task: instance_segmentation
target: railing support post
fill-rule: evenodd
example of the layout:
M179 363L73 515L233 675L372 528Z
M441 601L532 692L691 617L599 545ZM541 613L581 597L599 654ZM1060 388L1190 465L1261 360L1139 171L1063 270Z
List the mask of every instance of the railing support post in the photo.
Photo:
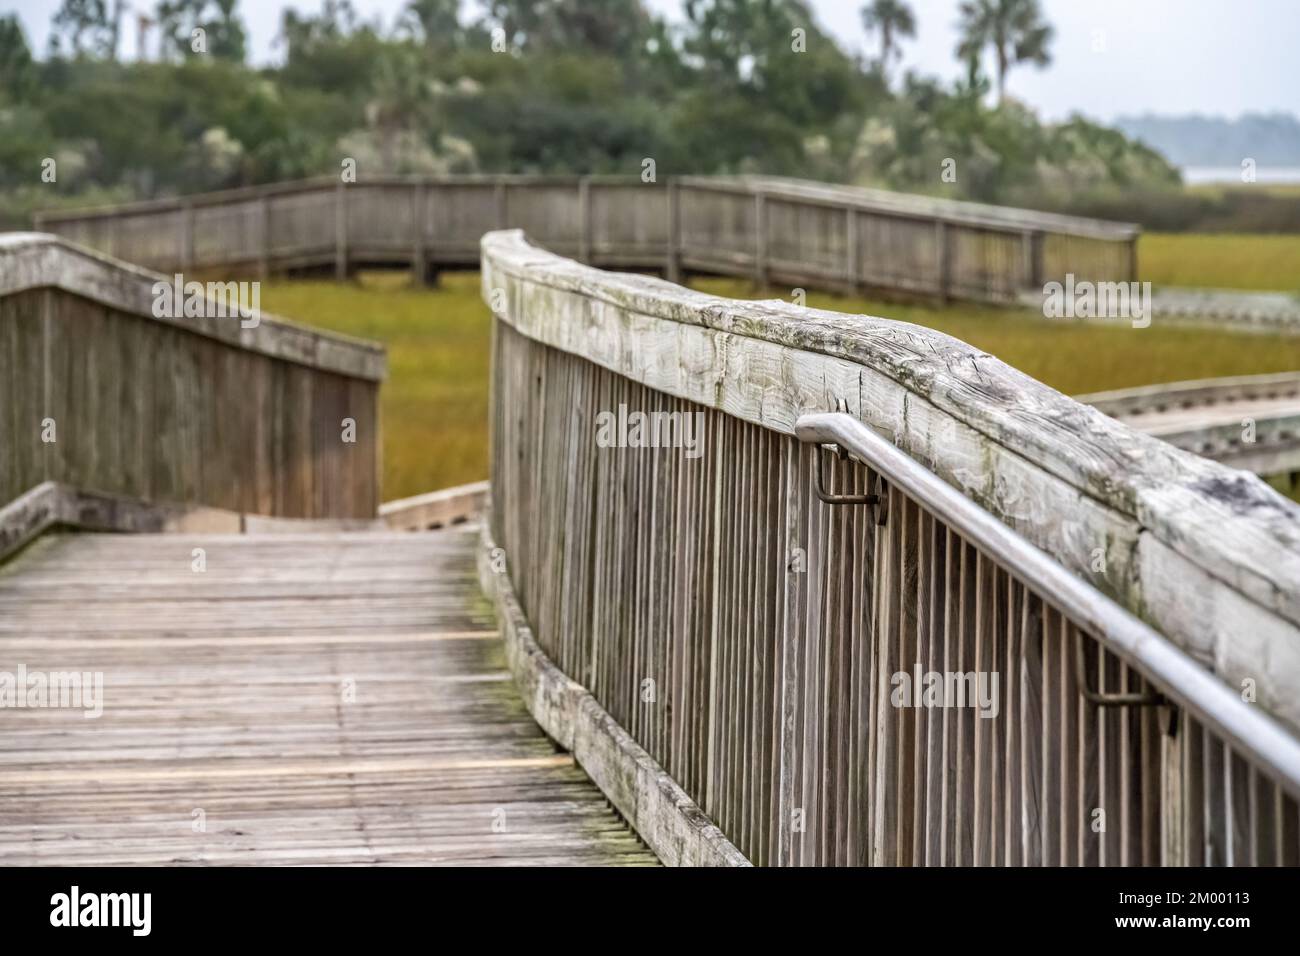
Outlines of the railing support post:
M412 272L412 282L417 285L425 285L428 277L428 267L425 246L425 229L427 214L427 188L423 180L414 184L413 212L411 268Z
M665 275L668 281L679 284L681 280L681 231L680 208L680 187L675 177L670 179L667 184L667 226Z
M803 809L796 791L795 780L800 760L796 738L797 714L802 681L799 658L801 625L806 618L808 568L793 567L793 548L800 547L806 554L810 552L807 531L804 525L800 491L804 481L801 451L796 447L785 458L785 575L781 627L778 646L779 659L777 743L778 785L775 801L777 841L772 853L772 864L789 867L799 861L794 849L796 840L806 829L806 819L797 832L794 826L794 813Z
M1160 858L1155 862L1162 866L1183 866L1187 864L1184 848L1184 816L1183 757L1184 739L1186 735L1184 715L1175 711L1161 736L1162 757L1160 770L1161 810Z
M579 178L578 189L578 260L585 264L591 264L592 251L591 230L590 176L583 176Z
M498 178L494 191L497 229L508 228L508 210L506 184L503 178Z
M853 206L845 206L846 218L846 264L845 275L849 294L856 294L859 283L859 262L860 258L859 247L859 227L857 211Z
M258 199L258 216L260 239L258 266L258 277L264 279L269 275L271 254L271 228L269 199L264 195Z
M936 257L937 265L937 290L940 300L945 303L949 301L951 290L951 243L950 230L947 223L941 219L936 219L935 224Z
M704 773L704 798L701 808L717 822L718 774L718 755L719 709L721 705L719 664L722 595L716 586L711 589L710 621L708 634L709 684L707 703L707 731ZM717 480L712 495L712 519L711 532L715 541L720 540L725 481ZM711 443L714 456L714 475L721 475L723 466L724 436L720 433L714 436ZM722 569L723 548L712 547L711 575L714 582L719 581Z
M346 185L340 181L335 188L335 272L337 280L346 280L348 273L347 218L347 206Z
M1022 233L1022 246L1024 263L1025 287L1031 291L1041 291L1043 284L1043 234L1035 230Z
M185 272L191 269L194 263L194 210L192 202L184 201L181 206L179 247L180 267L181 271Z
M758 191L755 195L755 248L754 281L760 288L766 286L768 277L767 220L766 198L762 192Z
M1128 241L1128 269L1130 282L1137 282L1139 279L1139 267L1138 244L1139 236L1135 234Z

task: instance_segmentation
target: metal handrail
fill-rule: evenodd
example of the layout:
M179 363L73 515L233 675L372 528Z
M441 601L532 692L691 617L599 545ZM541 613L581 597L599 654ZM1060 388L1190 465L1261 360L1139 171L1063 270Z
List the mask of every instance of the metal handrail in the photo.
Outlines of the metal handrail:
M1246 703L1224 683L1177 646L1080 578L854 417L844 413L817 413L799 417L794 432L802 442L837 445L884 477L986 553L988 557L1037 592L1039 596L1112 651L1139 667L1169 696L1296 795L1300 795L1300 742L1289 730L1262 711Z

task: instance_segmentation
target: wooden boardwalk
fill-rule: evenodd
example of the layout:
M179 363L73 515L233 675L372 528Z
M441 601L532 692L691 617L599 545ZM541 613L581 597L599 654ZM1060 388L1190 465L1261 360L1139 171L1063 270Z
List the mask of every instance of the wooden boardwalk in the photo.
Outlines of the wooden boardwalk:
M493 619L474 578L475 528L424 533L369 532L277 535L47 535L0 570L0 672L103 672L103 712L96 720L77 709L0 708L0 864L652 864L656 862L568 754L560 753L530 719L506 671ZM207 569L196 572L194 548L202 548Z

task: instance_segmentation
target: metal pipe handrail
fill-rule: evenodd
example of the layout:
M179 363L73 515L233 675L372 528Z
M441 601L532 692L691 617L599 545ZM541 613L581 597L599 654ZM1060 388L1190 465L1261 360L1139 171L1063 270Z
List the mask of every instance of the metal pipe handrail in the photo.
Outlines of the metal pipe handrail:
M1052 558L858 420L845 413L818 413L801 416L795 424L795 434L802 442L837 445L893 483L959 533L1109 649L1140 668L1171 697L1295 794L1300 796L1300 740L1267 714L1249 705L1188 654Z

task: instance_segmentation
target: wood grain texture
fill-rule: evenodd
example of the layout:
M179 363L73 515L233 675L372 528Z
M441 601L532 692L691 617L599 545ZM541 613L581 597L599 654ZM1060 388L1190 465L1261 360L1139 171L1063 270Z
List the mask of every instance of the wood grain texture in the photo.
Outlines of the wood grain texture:
M47 535L0 571L0 670L102 672L104 712L95 720L72 708L0 709L0 861L7 865L298 864L653 865L656 861L567 754L559 753L531 719L511 686L499 637L474 581L475 527L425 534L385 532L254 536L177 533L162 535ZM191 570L195 546L206 550L206 572Z

